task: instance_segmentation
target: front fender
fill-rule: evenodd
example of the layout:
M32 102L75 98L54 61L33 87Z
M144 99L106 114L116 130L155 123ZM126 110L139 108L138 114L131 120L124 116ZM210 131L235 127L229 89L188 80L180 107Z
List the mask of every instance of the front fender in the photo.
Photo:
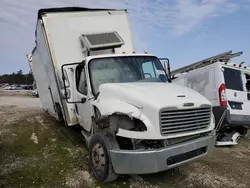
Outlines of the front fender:
M135 118L141 120L147 128L147 131L139 132L135 131L131 131L119 128L118 131L117 136L139 139L148 139L154 135L156 134L155 130L152 124L149 119L145 116L143 112L143 108L138 107L123 101L115 99L104 99L106 100L101 100L93 101L93 105L100 111L102 117L103 116L108 116L114 114L124 114L132 118Z

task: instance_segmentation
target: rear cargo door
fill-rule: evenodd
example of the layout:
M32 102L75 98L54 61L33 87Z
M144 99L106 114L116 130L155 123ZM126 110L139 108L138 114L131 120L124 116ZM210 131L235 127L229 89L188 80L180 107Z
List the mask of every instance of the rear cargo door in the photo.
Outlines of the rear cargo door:
M229 67L224 67L223 71L225 83L227 99L228 101L228 105L230 110L230 114L243 115L249 115L250 113L250 80L246 80L250 78L250 73L240 69L237 69Z

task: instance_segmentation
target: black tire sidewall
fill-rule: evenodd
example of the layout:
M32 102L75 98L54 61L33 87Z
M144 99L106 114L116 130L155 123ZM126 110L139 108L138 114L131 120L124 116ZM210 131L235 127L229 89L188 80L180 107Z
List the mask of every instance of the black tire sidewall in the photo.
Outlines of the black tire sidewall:
M105 135L99 133L94 135L93 136L90 141L89 148L89 156L91 167L92 170L96 178L101 182L105 182L109 174L110 165L111 165L110 161L109 150L110 150L108 141L105 139ZM93 165L92 158L92 151L94 146L99 143L103 148L105 157L105 169L103 174L102 177L99 176L95 169Z

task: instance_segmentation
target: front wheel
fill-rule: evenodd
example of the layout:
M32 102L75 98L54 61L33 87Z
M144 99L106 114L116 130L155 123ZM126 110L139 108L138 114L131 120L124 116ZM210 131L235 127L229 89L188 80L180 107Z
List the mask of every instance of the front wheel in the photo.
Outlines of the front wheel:
M95 176L99 181L104 183L113 181L118 178L118 176L114 171L111 161L110 157L110 153L109 151L113 149L118 149L119 147L117 142L113 135L110 133L102 134L98 133L94 135L93 135L90 141L89 147L90 157L90 162L92 170Z

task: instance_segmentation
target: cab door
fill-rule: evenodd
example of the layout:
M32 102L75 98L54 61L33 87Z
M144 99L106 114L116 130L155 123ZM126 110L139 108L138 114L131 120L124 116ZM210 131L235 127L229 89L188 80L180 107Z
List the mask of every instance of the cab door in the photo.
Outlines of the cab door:
M73 64L69 64L65 65L62 66L62 73L64 78L65 76L65 71L68 71L69 68L72 71L74 71L73 75L71 79L68 79L70 83L71 87L66 89L66 87L65 88L65 92L67 96L66 98L66 102L72 104L73 104L74 111L79 123L86 131L90 132L91 130L91 116L92 112L91 111L91 107L89 98L90 92L90 86L88 80L87 71L86 67L84 63L74 63L74 67L72 68ZM65 83L67 81L63 78L64 84L65 87L66 85Z

